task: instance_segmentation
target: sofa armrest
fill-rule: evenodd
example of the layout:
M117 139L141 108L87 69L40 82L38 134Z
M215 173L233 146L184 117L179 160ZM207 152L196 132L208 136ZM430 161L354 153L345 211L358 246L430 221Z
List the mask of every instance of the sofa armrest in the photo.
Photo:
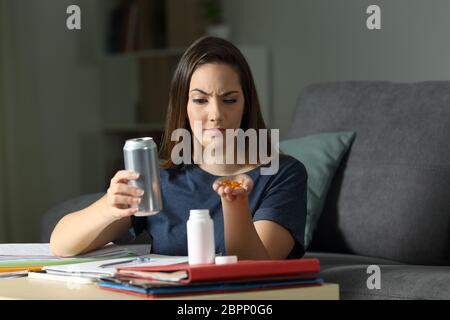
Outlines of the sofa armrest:
M57 205L49 209L43 216L41 222L41 242L48 243L50 239L51 234L58 221L64 216L72 212L80 210L88 206L96 201L102 197L106 193L95 193L84 195L68 200Z

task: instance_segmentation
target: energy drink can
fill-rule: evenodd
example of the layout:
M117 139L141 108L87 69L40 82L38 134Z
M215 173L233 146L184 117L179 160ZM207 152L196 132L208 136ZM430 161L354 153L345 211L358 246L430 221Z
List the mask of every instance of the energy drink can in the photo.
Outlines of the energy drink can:
M140 203L141 204L134 206L139 208L139 211L135 213L135 216L147 216L156 214L163 209L160 182L159 162L157 152L157 145L151 137L141 137L143 138L138 138L126 140L123 150L125 169L139 173L139 178L136 180L132 180L128 183L145 191Z

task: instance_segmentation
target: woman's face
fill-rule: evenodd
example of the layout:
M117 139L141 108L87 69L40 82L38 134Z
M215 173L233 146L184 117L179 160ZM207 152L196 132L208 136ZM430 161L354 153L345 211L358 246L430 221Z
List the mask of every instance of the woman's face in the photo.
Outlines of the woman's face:
M241 121L245 103L238 73L231 67L225 64L205 64L198 67L194 72L191 78L189 90L189 96L187 108L187 112L190 125L197 140L202 141L203 147L209 144L215 139L212 137L222 134L225 141L225 129L236 129L240 128ZM202 132L196 132L193 125L198 120L202 126Z

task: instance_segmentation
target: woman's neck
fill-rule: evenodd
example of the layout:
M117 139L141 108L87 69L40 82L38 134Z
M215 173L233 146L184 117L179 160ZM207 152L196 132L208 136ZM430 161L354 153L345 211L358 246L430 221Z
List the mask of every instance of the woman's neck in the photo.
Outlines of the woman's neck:
M204 164L199 164L199 167L203 170L211 174L218 176L228 176L240 174L249 171L258 166L257 164L208 164L202 163Z
M207 159L203 158L201 162L197 163L200 168L205 171L211 174L218 176L229 176L244 173L251 170L260 164L250 164L248 160L248 156L246 156L244 164L238 164L237 149L235 149L234 154L234 159L233 163L229 164L225 163L220 163L223 161L217 161L219 163L215 163L215 158L213 154L209 154ZM227 159L225 155L226 155L226 147L224 153L220 159L224 160ZM198 154L194 152L194 155L201 154L202 156L204 151L203 147ZM194 151L196 151L196 145L194 145ZM235 142L234 147L236 148L237 144ZM194 163L197 162L194 160ZM196 160L197 158L194 156Z

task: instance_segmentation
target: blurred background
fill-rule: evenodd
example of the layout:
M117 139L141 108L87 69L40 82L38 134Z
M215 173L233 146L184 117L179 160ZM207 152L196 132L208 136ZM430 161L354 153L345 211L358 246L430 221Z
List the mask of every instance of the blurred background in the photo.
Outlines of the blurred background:
M40 220L47 209L61 202L86 193L106 191L113 173L122 168L122 149L125 139L143 135L152 135L159 141L163 129L169 84L174 68L185 48L198 37L208 33L229 39L239 47L247 58L254 74L265 119L271 128L279 128L282 140L287 134L296 99L301 90L310 83L346 80L379 80L402 81L445 80L450 79L449 0L398 0L394 1L338 0L11 0L0 0L0 242L36 242L40 240ZM67 7L73 3L81 8L81 30L67 30ZM367 6L377 4L381 9L381 30L367 30Z

